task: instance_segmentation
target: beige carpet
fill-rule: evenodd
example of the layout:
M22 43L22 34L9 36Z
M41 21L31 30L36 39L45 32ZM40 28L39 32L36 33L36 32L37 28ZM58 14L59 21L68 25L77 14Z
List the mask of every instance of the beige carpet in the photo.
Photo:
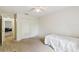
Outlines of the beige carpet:
M27 39L24 39L20 41L16 42L18 41L7 40L6 43L5 41L2 47L0 47L0 51L3 52L52 52L53 50L49 47L45 45L41 42L39 38L31 38Z

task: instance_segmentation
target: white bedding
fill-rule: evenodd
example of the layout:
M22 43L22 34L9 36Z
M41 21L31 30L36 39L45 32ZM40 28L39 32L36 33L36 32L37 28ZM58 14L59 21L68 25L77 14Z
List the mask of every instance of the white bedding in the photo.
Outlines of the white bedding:
M79 39L77 38L70 37L66 36L58 35L49 35L45 36L45 44L47 44L51 46L53 48L54 48L55 51L60 52L75 52L79 51Z

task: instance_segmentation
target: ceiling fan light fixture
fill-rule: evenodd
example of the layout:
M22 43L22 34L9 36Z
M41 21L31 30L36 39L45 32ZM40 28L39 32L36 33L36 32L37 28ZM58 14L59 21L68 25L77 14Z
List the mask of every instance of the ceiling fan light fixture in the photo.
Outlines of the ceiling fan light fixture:
M40 8L36 8L35 11L38 13L42 11Z
M43 7L35 7L29 10L32 12L36 12L39 13L43 11L44 11Z

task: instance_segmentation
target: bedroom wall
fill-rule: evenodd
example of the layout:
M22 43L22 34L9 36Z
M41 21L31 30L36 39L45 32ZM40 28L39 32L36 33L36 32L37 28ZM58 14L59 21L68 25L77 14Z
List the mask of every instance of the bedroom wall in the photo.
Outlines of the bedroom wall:
M17 14L17 20L16 18L17 24L17 40L19 40L23 39L37 36L39 32L37 31L39 30L38 27L39 29L38 23L38 19L34 17L27 15L21 14Z
M56 13L51 13L50 15L44 16L39 19L40 27L39 36L43 36L49 33L55 33L59 34L72 36L79 37L79 7L71 7L64 9L60 11L54 12Z
M15 39L19 40L27 38L29 38L37 36L39 33L38 29L39 30L38 22L38 18L35 17L22 14L19 14L18 12L16 22L17 22L16 27L17 30L15 31L17 32L16 35L17 38ZM0 13L3 17L4 18L9 17L13 19L14 18L14 14L13 14L6 12L1 12L1 11L0 9ZM4 33L3 36L4 38ZM4 22L4 21L3 20L3 22Z
M12 28L12 22L10 21L5 21L5 28Z

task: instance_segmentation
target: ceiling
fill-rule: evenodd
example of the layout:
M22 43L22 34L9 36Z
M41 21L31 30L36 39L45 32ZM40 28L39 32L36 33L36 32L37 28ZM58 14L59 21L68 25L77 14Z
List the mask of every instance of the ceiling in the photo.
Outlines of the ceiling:
M26 13L27 15L27 12L29 16L30 15L38 17L50 14L51 13L55 12L59 10L61 10L65 8L67 8L67 6L40 6L44 8L44 10L43 11L39 13L30 11L29 10L37 6L0 6L0 10L4 12L15 13L20 13L25 14Z

